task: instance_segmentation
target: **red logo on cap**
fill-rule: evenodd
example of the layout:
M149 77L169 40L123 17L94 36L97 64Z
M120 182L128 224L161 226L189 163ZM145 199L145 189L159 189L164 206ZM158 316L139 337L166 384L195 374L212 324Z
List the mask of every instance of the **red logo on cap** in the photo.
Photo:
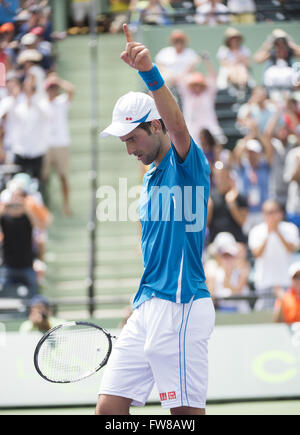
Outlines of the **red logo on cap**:
M134 119L131 117L126 117L126 121L131 121Z
M6 87L6 68L4 63L0 63L0 87Z

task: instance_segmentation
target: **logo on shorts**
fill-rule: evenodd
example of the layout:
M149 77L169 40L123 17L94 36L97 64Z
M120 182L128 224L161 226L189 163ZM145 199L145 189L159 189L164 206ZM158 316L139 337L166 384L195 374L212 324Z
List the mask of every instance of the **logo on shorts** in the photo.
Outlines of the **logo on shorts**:
M167 399L167 393L161 393L160 396L160 400L162 401L166 401Z
M176 400L176 393L174 390L173 392L169 392L168 395L168 399L171 400Z

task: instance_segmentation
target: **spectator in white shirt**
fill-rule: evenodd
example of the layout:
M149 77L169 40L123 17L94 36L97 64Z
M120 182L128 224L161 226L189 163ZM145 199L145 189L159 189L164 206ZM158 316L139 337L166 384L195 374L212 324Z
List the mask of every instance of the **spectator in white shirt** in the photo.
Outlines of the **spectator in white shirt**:
M224 45L221 46L218 52L217 56L220 63L220 69L218 79L218 89L226 89L229 85L233 85L239 88L245 88L249 83L250 76L249 74L251 59L251 52L244 44L244 38L241 32L233 28L226 29Z
M224 5L225 4L220 3L220 0L209 0L204 4L201 2L198 6L197 0L195 3L197 7L195 19L196 23L201 24L213 26L220 24L226 24L230 22L230 18L229 13L230 13L229 8Z
M194 71L195 71L197 65L200 61L200 57L193 49L188 46L188 39L185 33L180 30L176 30L171 33L170 42L171 45L160 50L156 57L156 63L167 84L174 94L178 97L178 83L183 80L186 75Z
M30 73L24 80L22 92L18 95L14 95L4 109L0 114L0 119L6 116L10 116L10 121L13 128L11 138L12 151L15 157L15 164L21 167L21 171L30 175L41 182L41 173L43 160L48 148L49 120L50 107L48 100L35 92L36 88L35 79Z
M232 22L239 24L251 24L255 23L256 19L255 15L256 9L256 5L254 0L228 0L227 5L230 11L230 12L234 14L231 18Z
M50 121L49 148L44 162L43 177L43 181L47 183L53 167L59 175L61 183L63 198L63 211L66 216L70 216L71 212L70 207L70 192L68 176L69 176L70 148L70 136L68 120L68 115L70 104L73 98L74 92L74 88L72 84L66 81L61 79L57 75L52 75L46 82L45 86L47 91L50 105ZM60 94L60 90L65 91Z
M283 214L281 206L276 201L270 200L263 205L264 222L251 230L249 236L249 247L255 259L255 287L258 295L262 295L256 303L256 309L260 311L263 310L273 309L275 298L274 288L281 287L285 289L289 287L290 282L288 274L288 270L293 260L293 254L299 249L300 243L298 228L294 224L283 221Z

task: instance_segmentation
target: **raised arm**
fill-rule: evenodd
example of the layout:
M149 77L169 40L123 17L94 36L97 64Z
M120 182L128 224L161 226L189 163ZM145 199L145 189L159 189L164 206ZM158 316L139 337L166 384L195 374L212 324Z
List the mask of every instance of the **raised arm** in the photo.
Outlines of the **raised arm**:
M166 85L162 83L162 85L159 89L151 90L158 110L163 120L178 154L184 161L190 150L191 139L183 116L174 97ZM124 26L124 32L126 39L126 49L121 55L121 59L131 67L137 70L141 73L150 73L154 71L150 52L146 46L134 41L131 33L126 23Z

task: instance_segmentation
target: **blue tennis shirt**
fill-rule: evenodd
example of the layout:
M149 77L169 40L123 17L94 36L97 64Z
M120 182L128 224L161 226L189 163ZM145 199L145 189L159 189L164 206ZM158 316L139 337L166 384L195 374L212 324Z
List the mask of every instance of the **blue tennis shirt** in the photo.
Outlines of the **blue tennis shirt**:
M144 264L144 270L139 289L132 305L136 308L146 301L154 297L178 303L189 303L192 298L197 299L211 297L206 285L206 280L202 262L202 256L204 247L207 217L207 209L210 190L210 171L209 164L203 152L191 138L191 145L189 153L184 163L177 153L173 144L160 165L156 168L153 164L144 177L139 207L139 213L142 229L142 248Z

